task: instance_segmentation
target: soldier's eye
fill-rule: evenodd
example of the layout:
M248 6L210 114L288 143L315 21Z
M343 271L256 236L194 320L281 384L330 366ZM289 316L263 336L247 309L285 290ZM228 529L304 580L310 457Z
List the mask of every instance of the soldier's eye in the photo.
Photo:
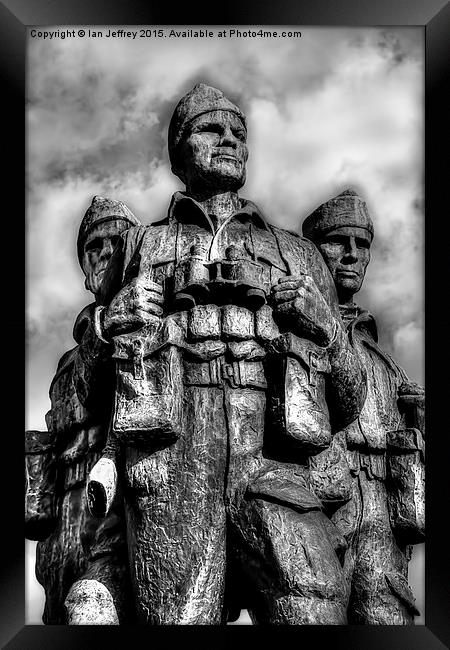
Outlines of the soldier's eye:
M194 129L194 132L209 132L219 134L221 134L223 130L222 126L218 124L209 123L205 123L205 124L200 125Z
M326 243L336 244L345 245L346 242L344 237L338 235L334 235L336 236L330 236L330 237L326 239Z
M245 142L246 138L246 134L245 130L241 129L232 129L232 132L235 137L243 142Z
M95 238L85 244L85 251L90 251L90 252L101 248L102 246L102 240L99 238Z

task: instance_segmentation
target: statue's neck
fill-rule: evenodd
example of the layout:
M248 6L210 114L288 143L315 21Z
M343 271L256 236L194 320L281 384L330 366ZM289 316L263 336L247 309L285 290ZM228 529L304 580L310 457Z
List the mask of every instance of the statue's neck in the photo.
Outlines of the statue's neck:
M209 215L216 227L218 227L232 214L240 208L240 200L236 192L226 191L228 192L219 193L211 195L203 195L193 192L188 192L203 208L205 212Z
M337 291L338 295L339 306L345 308L354 308L356 305L353 299L355 294L354 292L348 292L342 289Z
M347 324L352 321L358 316L359 310L357 304L352 301L348 301L345 305L340 302L339 307L340 314L342 319L345 324Z

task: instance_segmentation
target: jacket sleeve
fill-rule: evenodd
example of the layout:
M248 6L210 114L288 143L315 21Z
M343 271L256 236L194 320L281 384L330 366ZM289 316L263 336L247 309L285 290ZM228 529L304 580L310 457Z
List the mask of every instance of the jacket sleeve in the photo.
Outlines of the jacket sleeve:
M92 309L89 318L79 341L79 345L74 361L73 380L79 400L86 409L98 413L106 413L110 407L112 393L114 385L114 363L112 359L113 344L106 343L97 336L93 320L94 309ZM135 260L144 231L144 227L136 226L122 233L109 262L102 284L99 302L102 306L108 305L121 288L129 281L127 275Z
M350 327L349 339L353 342L353 332L357 326L358 331L362 333L362 340L365 346L370 348L378 354L391 369L396 378L397 386L397 405L401 414L404 416L406 427L418 429L425 436L425 390L423 386L409 379L405 371L388 353L381 349L377 342L376 325L373 317L365 311ZM363 317L365 322L360 323ZM372 327L367 327L369 323Z
M351 345L346 331L339 314L338 302L333 280L320 253L312 243L306 240L305 242L308 250L308 268L313 279L328 303L334 318L336 327L334 339L328 348L328 355L331 367L331 371L327 385L327 401L330 413L330 420L333 431L338 431L353 422L359 415L366 397L366 373Z
M127 284L132 279L133 273L133 269L139 267L139 251L145 231L145 226L137 226L131 228L123 233L120 237L109 262L103 280L99 300L99 305L108 305L121 288Z
M113 348L113 344L108 344L100 340L95 332L94 325L91 321L85 331L74 360L73 381L78 398L83 406L90 412L98 414L105 413L109 410L114 383L114 364L111 356Z

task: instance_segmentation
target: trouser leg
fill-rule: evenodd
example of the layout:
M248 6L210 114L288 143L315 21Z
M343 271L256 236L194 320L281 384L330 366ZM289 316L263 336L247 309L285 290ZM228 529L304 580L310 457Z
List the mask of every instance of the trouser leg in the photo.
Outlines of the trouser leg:
M328 532L335 527L320 510L301 512L285 504L248 496L247 488L254 478L264 472L266 463L261 453L265 411L265 391L252 389L233 389L226 387L225 398L230 442L227 509L229 517L229 553L232 599L239 599L239 592L247 600L249 613L255 623L290 624L345 624L348 595L341 565L335 550L337 538L342 539L337 530L333 540ZM280 479L283 484L283 465L277 464ZM284 482L287 492L296 488Z
M413 595L407 583L408 561L404 549L400 548L393 534L390 524L385 483L375 479L369 480L363 471L357 477L361 504L360 519L354 536L353 545L354 565L348 614L350 624L383 625L412 625L415 609Z
M224 390L225 409L227 422L229 450L226 482L225 501L227 513L227 562L226 585L226 615L229 621L238 620L241 609L247 609L248 600L245 591L245 582L242 578L240 568L235 562L235 546L237 542L233 533L233 522L239 509L239 505L251 479L260 469L263 462L261 451L263 439L266 399L265 390L254 388L238 388L225 385Z
M327 529L330 523L321 511L299 512L287 506L261 499L252 499L243 503L235 531L237 538L237 565L244 575L251 594L251 602L248 608L254 624L346 624L346 610L348 598L343 571Z
M80 579L72 585L64 602L68 624L114 625L134 622L134 610L132 603L123 513L118 502L105 519L99 520L87 515L83 533L81 537L86 557L86 569Z
M226 424L223 406L223 391L215 388L185 387L184 423L181 437L171 445L150 454L132 447L126 450L126 471L127 483L125 487L128 545L131 575L139 622L162 625L171 624L217 624L221 622L225 576L226 535L225 529L224 486L227 458Z
M57 527L51 536L37 545L36 570L36 577L45 590L46 598L43 620L44 624L65 624L64 600L71 586L82 574L85 568L85 558L80 539L80 532L84 524L85 518L84 505L85 507L84 486L80 486L69 490L63 495L59 509L59 515Z

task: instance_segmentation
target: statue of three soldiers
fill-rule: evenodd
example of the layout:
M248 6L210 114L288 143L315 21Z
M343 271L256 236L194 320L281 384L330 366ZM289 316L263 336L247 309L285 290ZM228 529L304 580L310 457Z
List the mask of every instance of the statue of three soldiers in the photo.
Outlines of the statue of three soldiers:
M143 227L123 202L95 196L81 224L77 245L79 262L95 300L78 315L73 331L77 346L62 357L51 386L47 432L26 431L26 536L38 540L36 574L46 593L44 624L224 624L237 619L243 607L257 624L411 624L417 612L407 578L411 546L424 539L424 393L378 345L375 319L352 301L365 276L374 230L365 202L350 189L317 208L303 223L303 236L272 226L254 203L237 196L246 179L247 117L220 90L198 83L176 106L169 128L169 153L172 170L187 188L174 194L166 218Z

